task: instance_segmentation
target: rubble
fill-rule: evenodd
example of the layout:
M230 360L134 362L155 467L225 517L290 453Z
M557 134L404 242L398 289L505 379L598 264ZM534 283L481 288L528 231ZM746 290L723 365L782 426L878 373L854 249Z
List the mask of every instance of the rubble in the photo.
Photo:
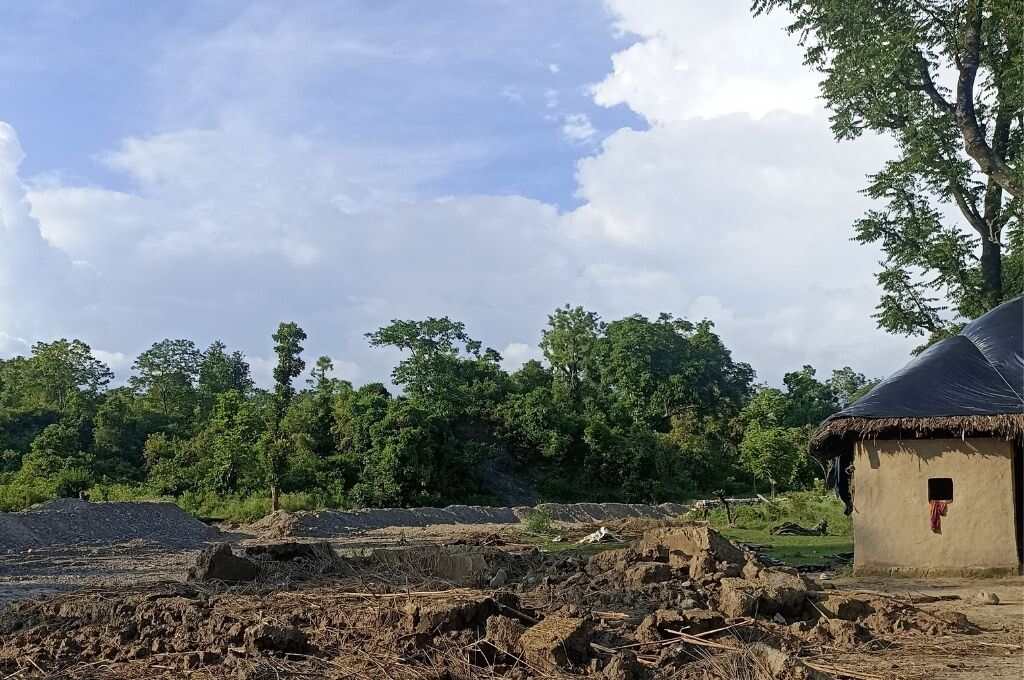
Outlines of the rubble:
M227 543L210 547L189 573L197 585L154 585L123 593L81 593L16 604L0 615L0 675L29 680L46 676L26 664L27 657L46 671L62 670L62 677L91 677L67 672L71 665L102 666L108 678L135 678L155 658L174 670L202 668L212 677L261 677L261 667L300 677L367 677L387 667L393 679L502 676L514 679L572 674L616 680L675 678L769 677L799 680L822 678L819 659L825 650L856 650L885 636L951 634L973 629L963 615L924 613L910 601L885 595L823 591L792 569L766 566L704 525L649 530L631 547L605 550L588 558L475 545L415 546L367 549L358 555L341 557L324 544L282 543L247 546L244 557L234 554ZM336 560L336 570L276 572L272 567L325 560Z

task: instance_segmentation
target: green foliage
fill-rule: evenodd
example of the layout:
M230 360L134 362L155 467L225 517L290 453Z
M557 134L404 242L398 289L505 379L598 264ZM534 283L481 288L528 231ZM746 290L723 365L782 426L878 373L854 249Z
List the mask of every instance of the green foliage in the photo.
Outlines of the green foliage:
M1020 235L1024 202L1024 31L1019 30L1024 17L1018 0L968 0L963 2L844 0L754 0L755 14L783 9L792 17L788 29L805 48L806 63L822 73L821 94L831 113L832 129L837 139L855 139L868 130L892 137L898 154L873 175L864 191L875 203L854 225L856 241L880 246L884 255L877 278L883 292L876 317L880 326L894 333L925 336L929 343L955 333L965 321L1022 292Z
M732 528L766 531L785 522L792 522L810 528L823 520L827 522L829 535L847 537L852 536L852 519L844 513L844 506L834 495L818 490L801 492L794 492L779 496L771 503L737 506L733 508L734 523ZM728 526L727 516L724 508L718 507L711 511L709 518L710 523L717 528L724 528Z
M277 358L272 391L254 388L245 356L216 340L202 353L191 340L162 340L138 356L126 387L108 388L108 369L87 358L87 346L75 340L37 345L32 356L0 361L0 496L7 509L86 490L97 500L165 497L200 515L248 521L277 507L409 506L502 501L492 478L513 479L545 500L647 502L683 500L711 489L747 489L754 479L775 479L780 488L802 487L817 473L802 451L809 427L863 391L868 381L847 367L822 384L810 366L785 376L786 391L753 388L753 369L733 358L708 320L694 323L664 313L653 320L637 314L607 323L583 308L567 306L552 313L540 343L549 364L531 360L511 374L502 369L500 355L471 337L462 323L443 317L420 321L396 320L368 336L371 345L403 352L392 376L402 393L393 396L383 384L353 385L333 377L333 360L319 356L301 389L294 385L306 366L302 354L306 333L294 323L282 323L272 337Z
M534 535L543 536L554 534L553 519L551 513L544 509L540 508L535 508L528 511L522 522L524 529L529 533Z

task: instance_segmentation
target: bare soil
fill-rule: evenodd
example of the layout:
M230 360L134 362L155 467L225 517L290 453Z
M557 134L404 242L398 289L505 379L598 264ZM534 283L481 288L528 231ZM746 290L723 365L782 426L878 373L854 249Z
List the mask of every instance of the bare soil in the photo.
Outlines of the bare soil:
M664 678L853 678L860 680L945 678L998 680L1024 677L1024 579L829 579L819 592L816 581L784 572L749 570L750 556L703 534L685 535L669 520L635 518L607 523L632 548L539 550L536 539L507 524L446 525L350 531L329 541L339 557L325 561L262 562L258 581L239 585L184 580L203 542L187 548L137 540L110 544L41 548L0 555L0 635L0 678L26 680L42 678L385 678L594 677L621 680ZM238 532L225 535L238 553L274 539ZM566 546L598 526L567 523L559 526ZM973 598L980 590L996 594L999 605L978 605ZM668 524L670 531L644 533Z

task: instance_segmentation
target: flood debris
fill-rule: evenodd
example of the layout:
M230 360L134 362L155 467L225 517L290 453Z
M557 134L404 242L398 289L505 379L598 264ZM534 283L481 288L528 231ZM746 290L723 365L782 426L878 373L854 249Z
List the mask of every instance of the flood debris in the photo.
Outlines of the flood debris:
M856 650L903 635L944 636L973 631L964 615L928 613L909 600L878 594L824 590L794 570L769 566L703 524L650 529L628 547L604 550L589 557L546 553L536 549L502 550L495 546L451 545L403 546L340 556L327 545L289 542L248 547L238 556L224 543L203 552L186 583L143 586L117 592L84 592L16 603L0 615L0 677L132 678L153 677L152 668L167 669L165 677L243 678L284 677L361 678L551 678L588 677L622 680L754 678L803 680L843 676L827 658L838 650ZM298 568L327 558L335 565L331 571Z

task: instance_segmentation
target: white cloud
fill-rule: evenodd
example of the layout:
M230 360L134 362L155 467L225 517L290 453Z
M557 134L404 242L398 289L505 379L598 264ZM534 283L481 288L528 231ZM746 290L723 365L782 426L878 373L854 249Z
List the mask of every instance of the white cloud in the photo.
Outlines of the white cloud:
M550 73L554 74L558 74L561 70L559 64L555 63L549 63L547 67Z
M593 89L596 103L605 106L625 104L654 123L680 121L695 117L712 117L742 112L757 117L779 110L806 114L816 110L817 85L815 75L801 65L801 49L781 29L782 19L776 15L754 19L748 9L749 3L706 3L671 0L605 0L620 32L638 35L642 40L612 56L613 71Z
M505 346L500 352L503 360L502 365L505 370L511 372L517 370L526 362L532 360L541 360L542 354L538 346L529 344L522 342L512 342Z
M315 127L294 126L278 109L341 50L353 59L387 59L364 42L346 43L338 33L305 32L257 15L207 41L171 52L156 70L168 102L181 87L181 106L168 105L163 133L128 137L102 157L109 170L121 176L119 190L53 179L30 186L19 176L20 148L10 127L0 127L0 224L7 248L0 252L0 352L20 351L25 342L74 334L121 362L162 337L192 337L201 345L217 337L249 354L257 381L270 382L270 333L281 320L296 320L308 331L307 356L331 355L342 378L385 381L398 353L369 349L362 334L394 319L446 315L465 321L470 334L503 351L508 368L537 355L536 342L549 311L566 302L588 306L606 317L666 311L713 319L738 359L748 361L769 381L807 362L824 370L847 364L871 374L886 373L901 363L910 344L873 329L875 252L849 242L850 224L867 204L857 191L888 149L876 140L837 146L815 104L814 78L801 66L799 52L770 20L750 20L744 5L617 0L608 3L620 29L640 40L612 57L612 71L593 91L597 105L625 104L648 120L649 130L616 130L576 165L578 208L564 213L548 203L516 195L437 195L436 182L482 156L474 145L348 144ZM547 89L543 103L569 140L593 140L597 132L585 112L559 116L559 91ZM198 125L188 110L200 101L217 114ZM268 93L253 85L265 66L274 78ZM294 45L307 42L310 57L295 60Z
M578 113L574 114L568 114L563 117L562 133L570 142L584 142L590 140L597 132L587 115L583 113Z

